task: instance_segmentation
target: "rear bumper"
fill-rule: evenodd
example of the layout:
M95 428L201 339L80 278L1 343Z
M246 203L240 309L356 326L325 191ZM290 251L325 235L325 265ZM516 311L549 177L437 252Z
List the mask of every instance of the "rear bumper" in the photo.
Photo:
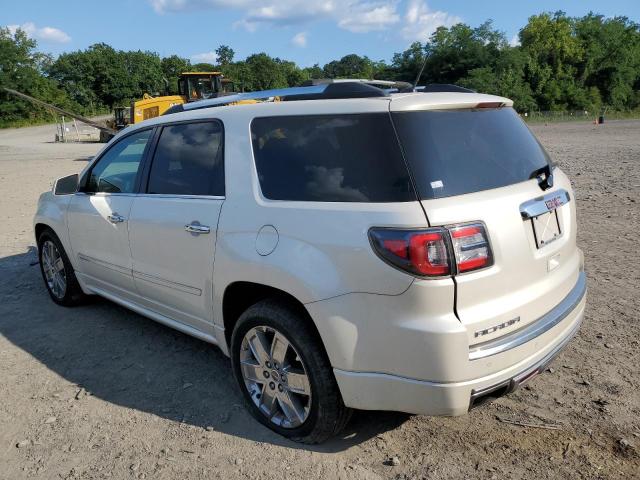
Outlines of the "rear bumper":
M474 360L469 356L464 365L459 364L456 371L465 370L467 379L460 381L424 380L386 373L362 372L333 368L346 406L368 410L392 410L418 414L455 416L464 414L472 407L491 399L513 391L520 385L545 370L547 366L560 352L577 332L583 319L586 300L584 275L581 271L579 281L566 300L537 322L539 328L533 337L531 329L526 329L507 338L510 348L506 351L491 350L491 354ZM455 356L435 358L425 351L424 362L461 362ZM528 341L524 343L511 342L519 338L518 333ZM483 375L473 375L480 371Z

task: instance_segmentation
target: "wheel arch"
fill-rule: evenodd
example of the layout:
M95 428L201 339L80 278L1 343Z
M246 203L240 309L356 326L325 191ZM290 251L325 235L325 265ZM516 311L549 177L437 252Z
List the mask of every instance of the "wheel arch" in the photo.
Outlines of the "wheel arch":
M45 223L39 222L34 225L34 230L36 241L37 242L38 241L41 234L46 230L51 230L59 239L60 237L51 226Z
M263 300L273 299L294 310L311 330L319 343L324 353L328 357L325 345L314 321L304 304L293 295L283 290L264 284L247 281L236 281L226 286L222 299L222 309L225 345L227 352L230 352L231 337L235 326L241 314L250 307Z

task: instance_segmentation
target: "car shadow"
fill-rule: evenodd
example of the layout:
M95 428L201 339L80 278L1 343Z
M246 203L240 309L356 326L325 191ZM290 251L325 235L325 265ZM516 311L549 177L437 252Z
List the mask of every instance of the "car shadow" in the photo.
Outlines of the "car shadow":
M78 394L86 393L120 406L153 414L173 422L180 422L260 442L266 442L294 449L301 449L327 453L341 451L401 425L410 415L390 412L356 412L346 429L340 436L321 445L304 445L292 442L272 432L255 421L244 408L243 399L232 377L229 360L216 347L166 327L108 301L96 298L79 307L67 308L56 305L50 299L43 284L34 247L29 247L28 252L0 258L0 334L45 366L76 386Z

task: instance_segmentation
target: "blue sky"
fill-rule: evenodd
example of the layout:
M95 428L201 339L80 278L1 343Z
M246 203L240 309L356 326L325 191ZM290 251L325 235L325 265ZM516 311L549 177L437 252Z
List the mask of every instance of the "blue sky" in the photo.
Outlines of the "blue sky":
M483 0L146 0L66 0L62 2L50 0L10 1L4 0L0 6L0 26L20 26L39 42L39 50L54 54L86 48L93 43L104 42L118 49L138 49L158 52L162 56L176 54L197 61L213 61L213 51L220 44L230 45L236 52L236 59L241 59L252 53L264 51L271 55L296 61L301 67L324 63L350 53L366 55L375 60L389 60L395 52L403 51L413 40L425 40L437 26L463 22L475 26L489 19L512 40L530 15L545 11L562 10L575 17L593 11L608 16L623 15L640 22L640 0Z

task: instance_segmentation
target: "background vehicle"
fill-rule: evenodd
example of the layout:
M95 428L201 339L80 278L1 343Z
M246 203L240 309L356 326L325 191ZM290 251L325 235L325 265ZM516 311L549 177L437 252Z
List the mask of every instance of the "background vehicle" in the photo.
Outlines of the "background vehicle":
M178 95L171 95L157 96L145 95L143 99L133 102L131 106L130 117L130 124L136 124L147 119L156 117L163 114L167 110L174 105L222 96L234 93L234 84L223 76L221 72L186 72L181 74L178 83Z
M508 393L543 370L578 330L583 317L586 290L582 254L576 245L575 204L570 184L504 98L465 92L389 93L360 82L339 82L293 89L248 93L181 105L183 112L154 119L121 132L79 176L58 180L52 193L42 195L34 223L43 275L53 301L66 305L76 304L83 294L98 294L167 325L219 346L231 359L235 377L253 417L280 434L304 442L321 442L338 432L348 420L351 408L400 411L433 415L460 415L486 400ZM263 103L226 107L249 99Z

